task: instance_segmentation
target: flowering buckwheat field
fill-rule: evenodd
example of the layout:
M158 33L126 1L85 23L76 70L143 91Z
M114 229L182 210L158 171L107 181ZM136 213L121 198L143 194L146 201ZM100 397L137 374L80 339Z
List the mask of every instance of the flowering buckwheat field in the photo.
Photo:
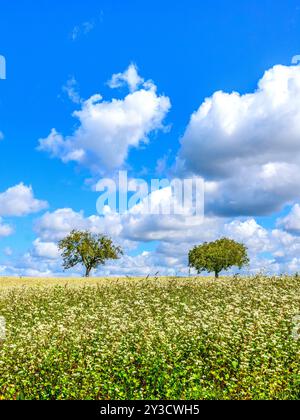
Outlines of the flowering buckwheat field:
M208 279L172 279L24 280L0 279L0 316L6 320L6 337L0 340L0 399L300 399L300 347L295 320L299 320L300 308L300 280L296 277L284 277L276 278L256 277L214 280Z

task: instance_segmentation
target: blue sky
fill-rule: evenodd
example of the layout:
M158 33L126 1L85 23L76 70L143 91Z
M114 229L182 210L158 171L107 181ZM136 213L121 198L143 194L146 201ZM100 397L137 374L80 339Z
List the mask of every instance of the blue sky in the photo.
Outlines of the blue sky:
M12 2L0 1L0 55L5 56L7 64L7 80L0 80L0 132L4 134L0 144L0 194L23 183L26 188L32 187L33 198L40 201L33 210L26 209L21 216L10 210L0 212L1 224L11 228L11 232L0 235L0 268L4 274L36 275L59 274L59 263L52 248L60 234L45 234L45 224L39 229L35 227L46 214L51 215L62 209L72 209L74 215L83 210L83 226L88 226L86 219L96 214L97 194L92 187L107 170L98 165L98 172L88 164L79 164L71 159L67 162L61 151L53 158L53 149L38 150L39 140L47 138L54 127L64 141L75 133L81 122L71 114L84 108L83 101L98 93L109 103L114 97L122 101L130 92L126 85L112 90L107 83L113 75L124 72L130 64L135 64L139 75L146 81L152 80L156 88L155 99L168 98L171 106L161 114L160 122L169 130L162 129L159 123L146 131L148 142L138 139L138 145L129 147L121 165L115 166L113 170L128 169L131 177L156 177L157 160L165 158L165 169L161 176L178 172L178 159L183 162L183 174L202 176L210 183L218 183L219 198L208 198L209 217L216 217L219 230L209 231L206 227L195 236L181 237L183 229L157 231L157 224L153 219L140 221L143 230L137 233L128 228L129 220L121 221L122 227L117 233L97 219L99 225L124 246L129 257L116 267L108 267L106 274L141 274L142 270L152 272L158 266L163 273L184 272L186 250L197 243L227 233L247 242L253 255L253 271L265 266L272 271L297 269L297 252L291 253L285 249L298 246L298 198L295 185L291 183L299 154L297 131L297 99L291 110L289 97L278 112L267 100L261 107L266 116L260 132L256 132L257 116L251 116L251 109L244 115L240 109L230 112L226 97L219 121L218 110L194 128L193 134L188 134L191 116L209 98L216 92L254 93L265 72L281 64L287 73L275 72L270 76L275 83L288 79L293 81L289 93L292 98L297 98L299 74L298 66L291 66L292 57L300 53L300 1L195 1L137 1L129 0L70 2L16 0ZM238 114L245 123L227 148L221 145L221 120L231 119ZM249 177L252 188L232 185L227 173L226 161L236 169L236 179L244 179L240 169L251 165ZM289 155L283 157L286 138L282 135L273 143L269 141L274 123L283 119L286 118ZM279 187L277 174L266 186L261 184L260 171L274 171L274 163L282 166L274 172L282 174ZM75 104L66 92L71 80L79 101ZM209 164L219 149L222 159L221 173L215 163ZM241 133L253 130L256 134L245 146ZM259 151L255 163L250 159L254 146ZM248 211L239 204L234 208L228 204L245 201ZM247 204L252 199L262 196L260 204ZM230 147L236 150L240 146L241 153L233 158ZM278 141L282 147L282 153L268 153L278 149ZM272 231L280 226L280 238ZM111 156L116 153L113 138ZM237 190L238 198L231 195L233 190ZM278 124L277 131L283 130L283 124ZM195 165L192 154L198 158ZM183 242L183 251L178 249ZM52 251L47 255L47 246Z

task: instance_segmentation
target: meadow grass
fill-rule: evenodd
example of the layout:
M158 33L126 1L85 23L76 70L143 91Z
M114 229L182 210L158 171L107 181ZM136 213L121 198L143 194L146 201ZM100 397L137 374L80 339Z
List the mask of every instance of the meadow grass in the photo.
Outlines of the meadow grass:
M0 278L0 315L6 319L6 339L0 342L0 399L167 399L300 399L300 341L296 339L294 320L300 313L300 281L298 277L254 278L223 278L217 281L209 278L107 279L16 279Z

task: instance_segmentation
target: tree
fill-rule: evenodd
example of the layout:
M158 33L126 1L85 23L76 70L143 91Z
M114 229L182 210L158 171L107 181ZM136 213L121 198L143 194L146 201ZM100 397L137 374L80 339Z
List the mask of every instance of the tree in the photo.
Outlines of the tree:
M199 274L204 271L215 273L215 278L219 278L221 271L230 269L231 267L236 266L240 269L249 263L249 259L247 253L247 248L242 244L226 238L221 239L210 243L204 243L203 245L194 247L195 248L189 252L189 268L195 268Z
M92 269L96 269L99 265L104 265L106 260L118 260L123 253L120 247L115 246L110 238L97 234L93 234L88 231L81 231L73 230L68 236L60 241L58 245L60 251L62 251L63 265L64 269L69 269L74 267L79 264L82 264L85 268L85 277L89 277Z

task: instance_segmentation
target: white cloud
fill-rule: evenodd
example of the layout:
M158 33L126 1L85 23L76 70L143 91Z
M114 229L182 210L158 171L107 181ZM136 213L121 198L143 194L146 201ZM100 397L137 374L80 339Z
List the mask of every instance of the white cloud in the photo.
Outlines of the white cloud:
M13 228L10 226L4 223L3 222L2 218L0 216L0 238L10 236L13 232Z
M138 67L134 64L130 64L126 71L122 73L114 74L108 84L110 88L118 88L123 86L127 84L131 92L132 92L136 91L139 86L144 83L144 79L138 75Z
M34 244L34 250L33 252L35 256L47 259L56 259L60 258L60 253L57 244L53 242L42 242L39 238L34 241L33 246Z
M278 220L278 226L279 226L283 228L288 232L298 235L300 235L300 206L299 204L295 204L288 215L285 217Z
M216 184L215 194L208 194L209 210L226 215L257 215L279 210L284 205L297 199L300 195L296 187L299 183L300 147L300 66L289 67L278 65L267 71L259 83L257 91L251 94L247 94L216 92L212 97L208 98L192 116L182 140L182 144L178 159L178 169L185 173L190 172L203 176Z
M36 257L32 256L29 252L15 260L11 260L10 263L4 266L0 266L0 271L4 275L10 276L33 277L59 277L64 275L61 265L57 260L52 260L48 258L42 259L44 258Z
M254 219L248 219L244 221L235 220L229 223L225 224L223 229L222 236L229 237L237 241L245 244L253 256L260 253L268 252L272 249L272 244L268 230L259 225Z
M63 274L60 256L57 247L57 242L73 229L88 229L95 233L101 233L111 236L115 242L121 245L125 251L125 256L120 260L114 262L108 261L104 267L100 267L96 274L108 276L115 275L154 275L157 271L161 275L188 275L187 259L188 253L193 246L225 236L245 244L248 248L251 261L250 268L245 270L246 274L252 274L264 270L269 273L291 272L300 271L300 237L280 229L267 229L260 225L252 217L242 220L217 217L207 217L203 220L198 217L192 217L187 210L185 215L177 216L149 214L145 213L145 203L141 202L126 213L119 215L107 210L104 216L95 216L85 217L83 212L76 212L71 209L59 209L52 213L48 212L41 217L35 224L35 228L38 238L34 241L32 250L19 259L9 268L5 269L7 274L20 272L27 276L33 273L40 276ZM158 242L154 251L135 252L134 256L128 255L130 249L138 248L143 242ZM168 191L161 190L150 197L153 201L156 207L160 204L165 205ZM70 275L80 275L83 271L79 267L68 273ZM283 226L279 220L278 226Z
M93 20L89 20L91 21L86 21L82 23L79 25L74 26L74 27L71 33L71 38L74 42L75 41L82 35L86 35L93 31L96 25L96 22Z
M12 266L2 270L8 274L21 273L21 275L63 275L61 260L57 247L57 241L74 228L81 229L88 229L94 232L108 234L125 249L128 244L138 247L138 242L159 241L155 251L150 252L146 251L136 252L134 256L128 255L128 247L123 258L114 262L108 261L104 267L100 267L95 274L104 276L119 275L136 275L145 276L149 274L153 275L158 272L162 275L188 275L187 259L188 253L193 246L225 236L244 243L248 248L251 261L250 268L245 270L246 274L252 274L264 270L269 273L292 272L299 271L300 267L300 238L280 229L268 230L257 223L254 219L234 220L216 217L206 218L202 224L197 223L197 219L189 216L172 218L155 215L151 216L142 214L142 206L125 215L118 215L108 212L102 217L97 216L85 217L82 212L77 213L71 209L61 209L51 213L47 213L41 217L36 225L36 230L39 237L33 242L33 249L22 257L17 259ZM82 275L82 269L78 267L67 275Z
M206 193L206 210L224 216L251 216L268 215L281 210L284 205L292 204L298 195L297 191L300 180L300 174L297 165L284 163L269 163L264 165L257 165L241 168L240 171L230 178L213 182L214 189L208 189Z
M166 173L168 169L170 156L172 152L170 149L169 149L167 153L163 156L157 160L156 164L155 173L159 176L161 176Z
M300 139L300 67L276 66L265 73L254 93L245 95L217 92L205 101L193 115L182 139L182 145L178 157L178 169L184 174L206 176L206 200L208 215L205 219L194 217L188 212L183 215L158 215L146 213L143 201L121 216L108 210L103 217L95 216L86 217L83 212L76 212L71 209L61 209L44 214L35 224L37 236L32 249L10 267L0 267L1 272L41 275L62 275L61 262L56 243L73 229L88 229L95 233L107 234L124 247L132 249L145 242L159 241L154 252L135 252L134 256L126 255L119 261L109 262L98 270L98 275L146 275L158 272L162 275L188 274L187 259L188 251L195 245L225 236L244 243L248 247L251 260L249 274L265 269L269 273L291 272L300 271L300 204L295 204L288 215L278 220L276 229L267 229L259 224L253 217L261 214L268 214L281 209L283 205L295 203L300 196L299 189ZM155 85L139 76L136 66L132 64L124 73L114 74L109 84L113 89L128 84L130 92L124 99L105 102L100 95L95 95L85 102L80 102L75 89L75 82L70 82L67 92L73 100L81 103L81 109L73 114L81 123L72 135L66 137L53 129L48 138L40 140L40 149L48 152L66 162L75 161L96 171L110 171L125 164L130 148L137 147L147 141L151 132L163 128L163 121L170 108L169 98L158 95ZM0 194L0 236L11 234L11 227L2 223L1 215L22 215L38 206L28 206L8 205L13 194L6 193ZM169 197L167 189L151 196L155 206L168 206ZM158 172L166 171L167 156L158 162L157 168ZM82 269L78 268L69 274L80 274ZM233 216L247 216L234 220ZM31 199L35 200L31 189Z
M190 217L194 212L193 208L182 207L182 205L173 193L171 187L167 187L153 192L144 198L137 204L132 207L128 211L121 215L108 210L106 212L104 219L110 218L113 220L114 226L118 226L119 234L123 239L135 242L142 241L168 240L172 241L179 237L184 233L187 238L194 233L196 228L201 228L202 220L202 215ZM174 210L179 211L181 214L174 214Z
M76 212L71 209L66 208L64 209L58 209L52 213L48 212L35 222L35 230L38 235L43 241L48 242L58 241L63 238L74 229L81 230L89 230L95 233L101 233L103 226L103 222L99 216L93 216L85 218L83 212Z
M181 273L181 268L174 264L174 259L168 261L171 265L166 265L166 258L162 258L159 254L145 251L135 256L126 256L115 262L109 262L104 266L99 268L96 274L100 276L138 276L145 277L148 275L152 276L156 275L165 276L173 276ZM185 266L185 274L189 273Z
M251 264L249 269L245 269L247 274L256 273L264 269L271 273L278 273L281 271L287 270L290 263L295 257L290 254L285 254L284 259L282 256L266 258L262 253L268 250L283 249L280 242L273 239L272 232L268 232L265 237L264 229L251 220L247 220L235 226L230 226L230 223L218 221L217 225L212 220L208 220L204 225L202 231L195 230L193 238L190 232L190 237L186 239L184 232L179 230L178 234L170 238L166 241L160 241L155 251L149 252L144 251L134 256L126 255L120 260L113 262L108 261L106 265L99 268L96 274L100 276L127 275L133 276L134 275L143 276L156 274L173 276L174 275L188 275L188 252L194 245L199 244L206 240L214 240L220 237L220 234L226 234L231 238L245 242L249 249L249 253L251 257ZM156 225L149 229L145 237L151 237L150 231L155 231ZM257 237L256 235L257 231L261 234Z
M70 136L66 138L53 129L47 138L39 140L39 150L47 152L53 157L58 157L64 162L75 161L90 168L94 171L111 171L124 165L131 148L137 148L143 143L148 143L150 133L163 129L163 122L171 106L169 98L165 96L159 96L156 91L156 85L149 84L132 93L121 100L113 99L109 102L102 101L101 95L96 94L82 104L81 110L74 112L74 116L79 120L81 126Z
M82 101L82 100L78 91L78 85L76 79L73 77L71 77L63 87L62 89L68 96L71 101L76 104L80 104Z
M9 188L4 192L0 193L0 216L12 217L13 216L19 217L38 212L44 209L48 206L47 202L39 200L34 197L33 191L31 186L27 186L21 183L13 187Z
M250 274L258 272L264 269L272 273L286 272L290 270L290 262L296 258L300 251L300 239L280 229L269 230L258 224L253 218L241 220L218 217L205 217L204 219L187 214L182 216L171 215L150 215L145 213L144 202L129 210L126 214L119 216L120 236L124 239L142 242L159 241L156 251L147 255L147 259L143 258L148 269L159 266L162 273L171 272L187 274L187 256L189 251L193 246L208 241L213 241L221 237L228 237L243 243L247 246L251 260L250 268L245 271ZM160 202L165 204L165 198L169 195L162 189L159 194L154 194L152 198L158 206Z
M192 246L208 241L212 241L225 236L246 244L253 253L268 252L271 248L271 241L269 232L261 226L253 219L239 220L233 220L226 218L193 216L187 212L185 215L144 214L143 205L139 204L136 208L131 209L128 213L120 216L120 221L122 228L120 235L127 239L141 242L154 241L161 241L166 244L179 244L185 255ZM164 203L166 192L161 189L161 202Z

